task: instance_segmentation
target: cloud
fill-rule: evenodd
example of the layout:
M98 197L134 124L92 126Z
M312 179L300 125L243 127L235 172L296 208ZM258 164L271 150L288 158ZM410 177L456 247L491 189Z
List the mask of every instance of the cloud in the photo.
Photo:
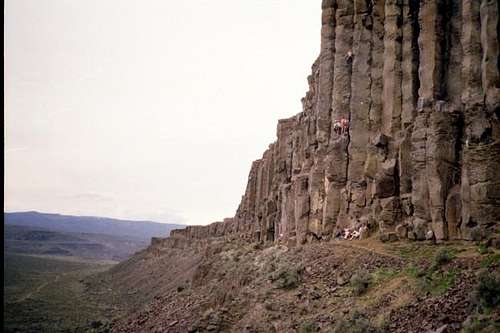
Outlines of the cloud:
M90 193L81 193L74 195L65 196L66 199L74 200L95 201L100 201L113 202L114 198L110 196L97 193L92 193L88 192Z

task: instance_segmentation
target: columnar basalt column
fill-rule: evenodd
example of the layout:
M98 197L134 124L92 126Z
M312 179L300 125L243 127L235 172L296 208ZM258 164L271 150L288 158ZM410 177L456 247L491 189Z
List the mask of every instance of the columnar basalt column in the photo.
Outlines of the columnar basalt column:
M372 48L372 32L373 27L372 8L365 0L354 1L354 17L353 50L351 85L349 133L348 155L349 161L347 173L348 184L348 188L351 193L351 202L349 208L350 222L355 223L366 211L366 190L367 184L364 173L364 165L366 158L366 148L369 142L370 137L369 126L369 115L371 100L371 81L370 72Z
M383 105L382 114L382 133L389 137L394 137L401 125L402 95L401 85L402 81L402 71L401 67L402 53L402 33L401 24L403 17L400 1L394 0L385 0L385 15L384 54L383 77L383 93L382 101Z
M296 236L297 242L301 244L305 242L307 238L308 233L309 221L309 215L310 209L308 187L308 175L306 174L295 175L292 182L294 198L294 213Z
M336 4L334 0L323 0L322 7L321 49L320 53L319 74L319 87L317 123L317 136L318 142L322 145L327 144L330 136L333 86L333 74L335 54L335 19L336 14L335 10Z

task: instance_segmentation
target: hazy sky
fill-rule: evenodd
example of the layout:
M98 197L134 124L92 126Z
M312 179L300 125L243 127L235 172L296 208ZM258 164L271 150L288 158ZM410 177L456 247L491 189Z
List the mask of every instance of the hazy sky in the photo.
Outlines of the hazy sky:
M319 51L321 1L298 0L7 0L5 6L5 168L5 211L34 210L63 213L198 224L205 224L233 215L245 189L251 161L259 158L270 143L275 140L277 120L291 116L301 111L300 99L305 95L310 68Z

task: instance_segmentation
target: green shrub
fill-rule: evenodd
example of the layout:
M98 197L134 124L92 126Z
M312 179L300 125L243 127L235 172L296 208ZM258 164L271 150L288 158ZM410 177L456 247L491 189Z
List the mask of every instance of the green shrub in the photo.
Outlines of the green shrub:
M445 248L441 248L434 256L431 264L428 269L424 269L414 266L407 267L405 270L405 274L417 280L418 285L422 291L434 295L441 295L453 286L457 277L458 271L454 269L447 271L440 270L440 267L452 261L455 257L455 251Z
M481 261L481 267L484 268L490 268L492 267L500 264L500 254L491 254L493 255L488 255L485 259Z
M372 281L372 277L371 276L367 271L363 270L357 272L351 277L350 282L352 289L354 294L358 296L361 295L367 291Z
M301 325L298 330L299 333L311 333L316 332L320 329L319 328L315 323L307 322L302 324Z
M447 272L431 271L426 274L420 281L420 285L423 290L433 295L439 295L443 294L454 285L457 277L457 271L453 270Z
M480 320L475 319L473 320L468 320L463 323L463 327L462 328L461 333L479 333L483 331L486 327L485 323L478 321Z
M378 282L390 279L396 276L399 273L395 270L390 268L379 268L372 274L373 278L373 282L377 283Z
M433 295L439 295L445 292L454 285L456 279L459 272L455 269L447 271L438 270L434 264L427 270L414 266L407 267L404 271L407 275L415 279L420 290L420 291L432 294Z
M478 275L478 280L473 292L473 299L475 303L481 311L497 307L500 303L500 278L499 274L492 273L486 270L481 270Z
M455 256L451 251L445 248L440 250L435 254L431 268L432 271L436 270L443 265L448 263L452 261Z
M495 333L500 331L500 324L494 322L493 320L479 316L470 316L466 321L462 323L462 328L460 332L463 333Z
M414 278L419 278L425 276L425 271L415 266L410 266L405 269L405 273L411 277Z
M283 272L280 277L279 280L279 284L280 288L287 289L292 289L297 287L300 281L300 277L298 271L294 269L290 270L288 270Z
M477 243L476 246L477 244L477 249L480 254L486 254L490 251L489 250L486 245L487 244L481 243Z
M337 321L334 327L329 333L347 333L345 332L354 333L375 333L379 332L370 322L367 318L362 315L358 313L354 313L350 318L346 319L342 318Z
M291 265L284 265L279 269L275 272L270 275L270 280L276 283L277 288L284 289L293 289L297 287L300 283L300 275L301 269Z

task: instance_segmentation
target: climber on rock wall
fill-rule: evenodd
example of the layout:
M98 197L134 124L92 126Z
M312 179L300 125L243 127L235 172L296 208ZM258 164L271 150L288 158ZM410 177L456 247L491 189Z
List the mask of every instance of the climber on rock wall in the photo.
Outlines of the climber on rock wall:
M349 122L347 119L343 118L341 118L341 119L334 122L333 127L334 133L338 134L339 135L346 135L348 132L349 126Z
M351 50L349 50L346 55L345 58L346 62L348 63L352 62L353 56L353 54Z
M339 135L341 134L342 130L341 122L339 121L335 121L333 127L334 133L335 133Z
M349 121L347 119L343 118L342 118L340 122L341 126L341 133L345 135L346 134L348 133L349 125Z

